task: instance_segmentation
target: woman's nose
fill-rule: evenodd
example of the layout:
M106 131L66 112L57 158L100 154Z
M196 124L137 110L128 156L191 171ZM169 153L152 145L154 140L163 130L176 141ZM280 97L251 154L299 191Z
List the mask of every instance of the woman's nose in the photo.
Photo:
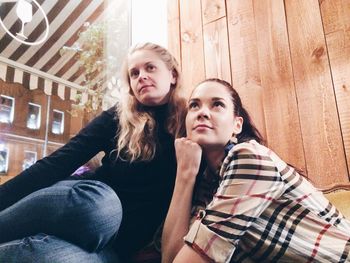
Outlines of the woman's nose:
M149 77L148 76L147 72L146 72L142 70L141 70L139 74L139 80L145 80Z
M209 109L206 107L201 107L198 112L197 118L200 119L200 118L204 118L208 119L210 116Z

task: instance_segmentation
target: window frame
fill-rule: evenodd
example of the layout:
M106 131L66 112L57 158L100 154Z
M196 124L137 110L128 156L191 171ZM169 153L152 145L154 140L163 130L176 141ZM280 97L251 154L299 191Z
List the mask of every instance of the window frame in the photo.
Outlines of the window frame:
M22 165L22 170L24 170L28 168L32 165L37 161L37 152L35 151L28 150L24 150L24 157ZM23 166L24 162L27 158L26 157L26 153L34 154L34 159L33 163L29 166L25 168Z
M64 122L65 116L64 111L56 110L58 109L53 109L53 112L51 126L51 133L57 135L63 135L64 133L64 125L65 127ZM55 112L61 114L62 117L60 125L60 132L55 132L54 127L55 121L54 116Z
M5 146L5 144L0 144L0 152L6 152L5 166L5 170L3 171L0 170L0 175L6 175L8 173L9 167L9 158L10 152L9 147Z
M13 97L2 94L0 94L0 99L3 98L11 100L12 102L10 113L10 117L8 121L2 121L1 117L0 119L0 123L11 124L12 124L14 120L15 104L15 98ZM0 107L2 107L2 106L4 107L8 105L4 105L0 103ZM1 113L1 108L0 111Z
M42 108L40 104L32 103L33 102L28 102L28 111L26 127L31 130L40 130L41 126L41 110ZM39 113L37 117L36 124L37 124L37 128L32 128L28 126L29 115L30 111L29 113L29 107L30 105L36 107L40 108L39 109Z

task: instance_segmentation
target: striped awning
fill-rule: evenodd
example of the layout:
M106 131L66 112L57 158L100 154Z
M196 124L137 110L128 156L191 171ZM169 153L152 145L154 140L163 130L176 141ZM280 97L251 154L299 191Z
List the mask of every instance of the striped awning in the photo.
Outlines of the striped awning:
M0 64L0 78L5 81L9 83L19 83L30 90L34 90L39 88L44 91L48 95L55 95L59 96L63 100L75 100L75 96L78 90L66 86L60 83L54 82L48 79L40 77L4 64Z
M6 82L15 83L21 83L27 88L31 90L41 88L47 95L57 95L63 99L74 99L76 93L80 91L84 85L84 71L76 59L76 53L72 52L66 52L62 55L59 53L63 46L69 47L74 46L76 42L79 42L79 33L83 30L87 23L91 25L106 19L112 14L128 12L128 0L37 0L34 2L31 0L24 0L31 3L33 10L33 16L30 22L26 23L24 29L24 33L28 42L35 42L42 38L46 31L45 20L39 5L46 14L49 25L49 33L47 39L39 45L29 45L21 43L14 39L0 24L0 78ZM16 13L16 8L19 0L0 0L0 17L3 24L12 35L16 35L22 29L22 24ZM95 77L101 78L101 75Z

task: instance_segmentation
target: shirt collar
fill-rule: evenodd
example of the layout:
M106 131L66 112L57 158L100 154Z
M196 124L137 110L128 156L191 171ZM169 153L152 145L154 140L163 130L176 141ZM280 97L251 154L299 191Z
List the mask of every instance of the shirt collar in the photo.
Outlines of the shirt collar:
M224 158L228 155L229 151L237 144L231 142L230 140L226 145L224 149L225 151L225 157Z

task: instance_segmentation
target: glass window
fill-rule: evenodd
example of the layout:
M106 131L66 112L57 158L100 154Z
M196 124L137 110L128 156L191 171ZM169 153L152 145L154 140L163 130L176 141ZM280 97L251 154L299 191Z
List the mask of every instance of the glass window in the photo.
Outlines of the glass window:
M14 106L15 102L14 98L8 96L2 95L0 95L0 122L3 123L11 123L13 122L14 114Z
M6 148L4 144L0 143L0 174L4 174L7 173L8 169L8 163L9 153L8 148Z
M27 128L36 130L40 129L41 119L41 106L33 103L29 103L28 106L27 126Z
M53 112L53 117L52 128L51 130L53 134L63 134L64 130L64 112L57 110L54 109Z
M168 45L167 40L167 1L161 0L146 1L142 0L132 0L131 3L131 35L132 45L137 44L135 43L151 42L159 44L165 47ZM147 14L147 19L145 19L145 11Z
M24 159L22 165L22 169L24 170L28 168L32 165L37 161L37 152L29 151L25 151L24 154Z

